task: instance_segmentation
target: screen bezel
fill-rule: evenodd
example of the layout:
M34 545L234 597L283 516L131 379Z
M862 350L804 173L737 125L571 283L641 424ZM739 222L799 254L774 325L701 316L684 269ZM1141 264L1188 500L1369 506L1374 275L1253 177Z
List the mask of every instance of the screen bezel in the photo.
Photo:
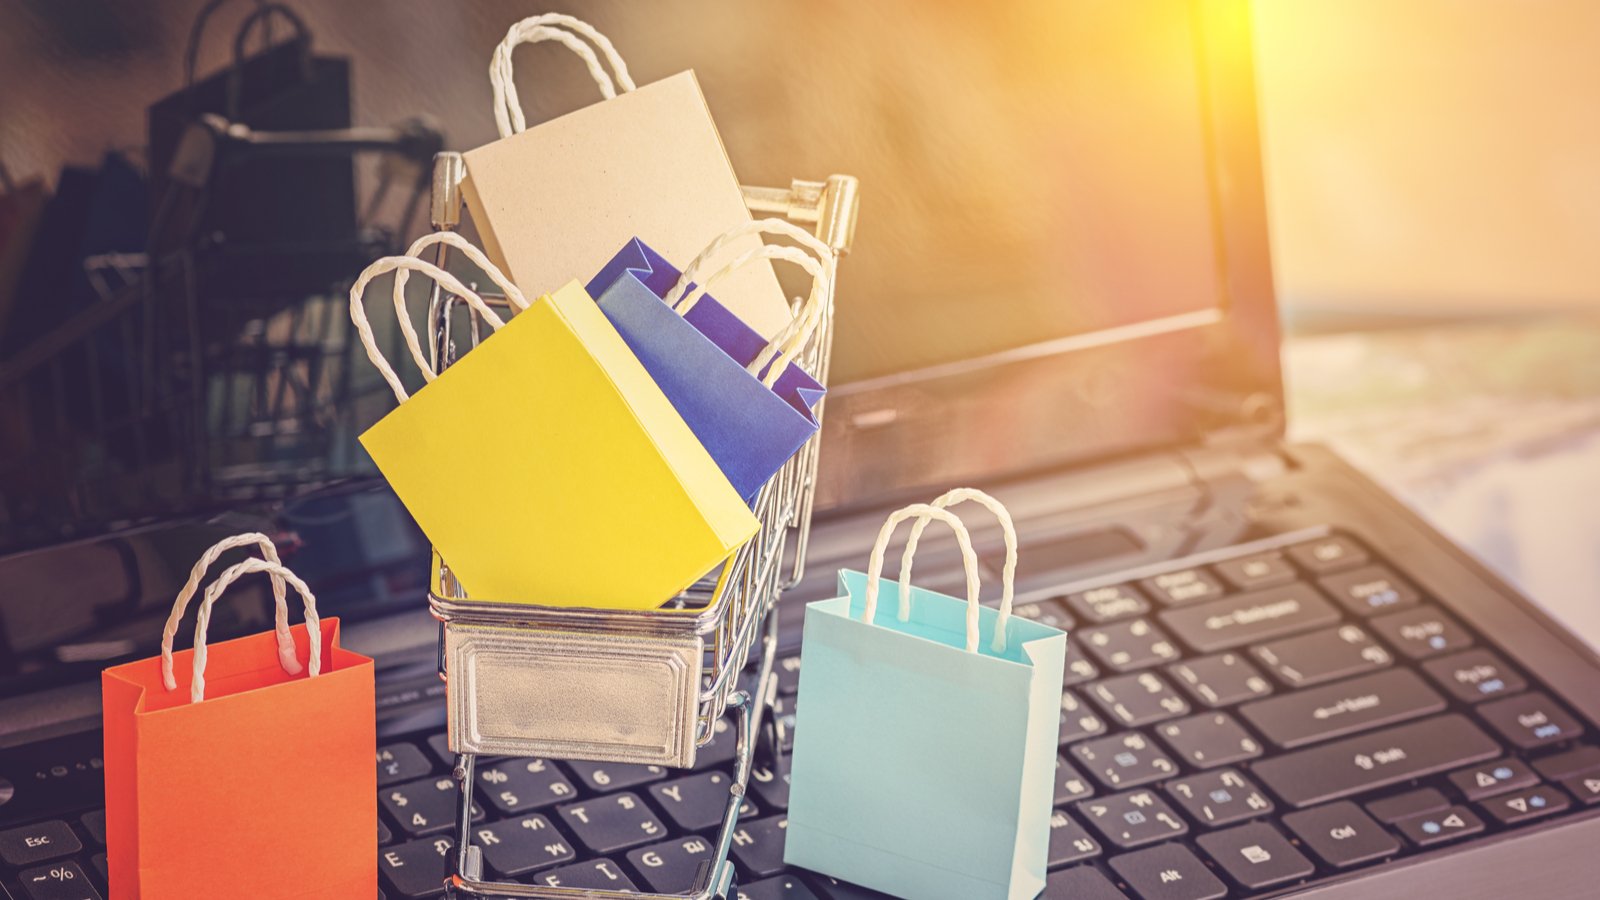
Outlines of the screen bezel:
M1278 319L1271 271L1248 0L1195 0L1191 4L1198 91L1205 126L1220 305L1214 310L1032 345L979 358L831 387L824 418L817 509L841 512L880 505L962 483L985 482L1086 465L1115 457L1199 443L1220 432L1244 429L1265 439L1282 435L1284 426ZM849 260L840 263L847 286Z

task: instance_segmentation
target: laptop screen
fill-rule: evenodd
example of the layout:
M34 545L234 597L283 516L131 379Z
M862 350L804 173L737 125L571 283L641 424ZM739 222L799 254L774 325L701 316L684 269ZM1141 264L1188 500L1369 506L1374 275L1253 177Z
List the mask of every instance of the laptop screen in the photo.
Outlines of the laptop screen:
M821 68L822 89L835 99L850 173L862 179L862 206L855 248L840 265L836 333L818 505L825 510L873 507L926 495L954 484L979 483L1202 441L1210 433L1239 425L1271 431L1282 426L1276 320L1267 255L1247 4L1222 0L1149 0L1137 3L1084 1L1009 5L932 4L852 76L866 87L850 91L834 67Z
M920 27L908 25L868 69L866 89L830 84L818 86L848 126L837 131L850 146L848 170L863 184L863 207L855 251L841 266L833 381L842 385L931 370L947 364L1109 331L1109 340L1128 329L1176 327L1212 319L1221 302L1209 156L1194 27L1188 0L1133 3L1024 4L1003 14L984 4L933 4ZM844 81L845 71L823 67L820 77Z

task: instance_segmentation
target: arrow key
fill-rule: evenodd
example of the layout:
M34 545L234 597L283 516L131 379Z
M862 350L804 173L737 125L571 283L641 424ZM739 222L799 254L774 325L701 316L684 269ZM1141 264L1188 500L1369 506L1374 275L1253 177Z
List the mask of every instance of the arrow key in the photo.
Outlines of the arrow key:
M1487 813L1502 824L1511 825L1548 815L1567 809L1570 805L1570 799L1561 791L1553 786L1543 785L1493 799L1480 804Z
M1483 831L1485 827L1483 821L1465 807L1454 806L1444 810L1410 817L1393 823L1406 839L1418 847L1426 847L1457 839Z
M1450 774L1448 778L1467 800L1475 802L1516 789L1530 787L1538 783L1538 776L1519 760L1510 758L1479 764Z
M1600 802L1600 775L1594 774L1575 776L1564 780L1559 784L1574 796L1584 805L1592 805Z

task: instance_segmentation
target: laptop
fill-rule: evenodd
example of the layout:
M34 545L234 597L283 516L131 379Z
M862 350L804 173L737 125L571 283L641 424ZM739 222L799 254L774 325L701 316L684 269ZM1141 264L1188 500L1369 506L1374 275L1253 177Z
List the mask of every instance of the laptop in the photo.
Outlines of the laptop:
M887 511L961 484L984 488L1009 505L1022 538L1017 610L1071 631L1045 897L1067 900L1397 896L1567 898L1594 895L1600 837L1600 659L1576 638L1325 447L1287 444L1247 11L1241 2L1076 4L1063 27L1027 49L1047 59L1008 140L988 143L961 126L945 147L913 141L862 179L865 201L855 256L842 261L833 389L828 400L817 511L801 582L780 601L779 717L794 724L804 603L832 595L837 568L860 567ZM189 564L218 536L254 528L282 536L285 558L344 622L345 644L378 660L379 881L385 898L440 896L455 813L434 622L426 613L427 543L380 484L349 484L267 508L152 526L0 559L0 897L79 900L106 896L97 672L112 662L146 655ZM667 892L687 888L716 831L734 747L720 732L689 771L565 761L484 760L478 769L479 840L490 875L540 885ZM868 898L873 893L781 862L787 792L781 761L761 760L732 847L739 898ZM217 610L212 639L270 628L270 604L261 587ZM930 539L918 559L918 583L938 590L958 583L956 550ZM1000 534L974 522L989 598L997 594ZM987 167L976 191L937 178L950 162ZM957 223L898 243L919 213L936 208ZM959 29L949 41L980 46L996 32ZM915 192L934 184L955 192L943 202ZM873 234L879 214L906 230Z

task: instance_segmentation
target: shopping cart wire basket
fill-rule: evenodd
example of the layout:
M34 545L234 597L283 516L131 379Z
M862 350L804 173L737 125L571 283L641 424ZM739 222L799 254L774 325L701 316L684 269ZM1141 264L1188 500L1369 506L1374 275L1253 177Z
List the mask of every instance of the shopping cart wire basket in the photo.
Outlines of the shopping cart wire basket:
M449 746L458 759L452 774L459 788L453 873L446 880L447 896L567 899L614 897L605 891L484 881L481 849L473 844L471 825L475 760L480 754L688 767L731 709L736 739L734 776L713 852L686 894L628 893L628 898L726 898L735 872L728 857L761 734L777 758L778 737L768 717L776 696L776 617L770 614L779 594L802 575L819 459L815 435L758 493L753 509L762 528L719 569L657 610L624 611L472 601L452 576L447 561L435 557L428 604L440 627L439 663L447 688ZM852 243L857 209L857 182L837 174L822 182L794 181L788 189L744 188L747 205L757 215L776 215L810 226L833 253L825 262L833 277L838 256ZM483 335L481 325L459 299L434 285L427 317L433 363L442 368L454 360L463 315L469 348ZM432 216L434 228L448 231L460 225L460 154L441 153L434 164ZM833 324L832 276L823 319L796 360L826 385ZM740 684L753 650L758 664L753 690ZM448 260L448 246L439 244L434 262L442 267ZM491 306L506 304L504 298L482 295Z

